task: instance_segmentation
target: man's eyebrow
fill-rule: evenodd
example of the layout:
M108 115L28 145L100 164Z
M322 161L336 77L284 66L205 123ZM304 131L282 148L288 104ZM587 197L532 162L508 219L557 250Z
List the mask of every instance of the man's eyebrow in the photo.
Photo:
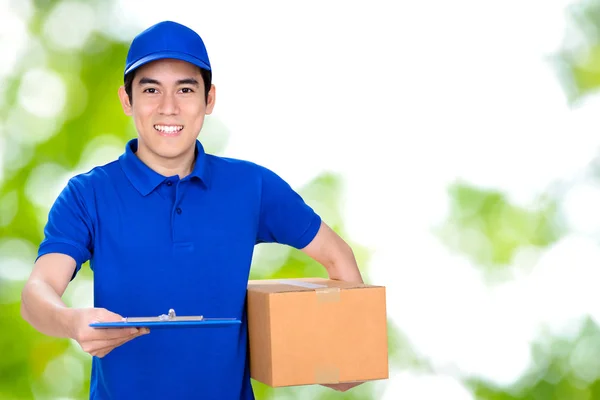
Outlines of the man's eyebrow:
M177 81L177 85L192 85L197 87L199 86L199 82L194 78L184 78L186 79L181 79ZM142 77L139 82L139 85L149 84L156 85L160 85L160 82L155 79L146 77Z
M182 79L177 81L177 84L180 85L190 85L199 86L199 82L194 78L185 78L187 79Z
M150 84L157 85L161 85L159 84L161 83L154 79L145 77L142 77L139 82L139 85Z

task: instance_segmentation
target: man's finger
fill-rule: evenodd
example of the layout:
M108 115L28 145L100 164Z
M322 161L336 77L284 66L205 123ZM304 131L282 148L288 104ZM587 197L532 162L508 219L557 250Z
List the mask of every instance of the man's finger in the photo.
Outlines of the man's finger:
M114 345L113 343L113 348L115 348L124 344L125 343L130 341L140 336L142 336L150 332L147 328L143 328L136 334L123 339L116 339L118 340Z
M103 339L89 340L83 343L81 346L83 350L91 354L99 351L106 348L116 347L127 341L131 340L148 332L147 328L142 329L138 333L129 335L125 337L114 338L110 339Z
M89 353L95 353L98 357L102 357L107 354L115 348L120 346L138 337L149 333L149 330L147 328L143 328L139 333L126 338L113 339L106 341L104 341L104 345L95 348L95 350Z
M137 336L126 339L119 339L115 342L116 341L105 342L106 346L101 347L97 348L93 351L90 352L90 354L100 357L101 357L107 354L114 349L133 339Z
M322 384L322 386L324 386L334 390L344 392L349 390L365 382L349 382L351 383L330 384Z
M140 330L136 328L91 328L90 335L87 339L90 340L102 340L124 338L133 335L137 334Z
M84 351L93 355L97 353L103 349L113 347L124 339L118 338L119 339L101 340L94 340L85 342L80 345Z

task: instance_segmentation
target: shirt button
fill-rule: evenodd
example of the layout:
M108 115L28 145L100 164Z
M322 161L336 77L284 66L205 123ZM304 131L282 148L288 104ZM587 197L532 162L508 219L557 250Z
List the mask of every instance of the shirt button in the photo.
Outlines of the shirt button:
M182 213L182 209L181 208L177 208L176 211L179 215L180 214Z
M168 186L172 186L172 182L171 181L167 181L166 185Z

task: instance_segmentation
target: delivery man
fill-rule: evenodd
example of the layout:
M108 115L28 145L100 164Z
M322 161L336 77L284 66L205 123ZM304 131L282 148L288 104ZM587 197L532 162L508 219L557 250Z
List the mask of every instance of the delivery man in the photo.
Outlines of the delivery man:
M232 400L254 398L249 375L245 298L254 246L262 242L276 242L300 249L325 267L331 279L363 282L352 250L337 234L333 232L288 184L272 171L251 162L208 155L198 139L206 115L211 113L215 105L215 86L211 84L211 66L202 38L186 26L165 20L147 29L133 39L127 56L123 84L118 93L125 114L133 118L138 135L126 144L124 153L116 160L71 178L51 208L34 268L22 292L22 316L36 329L46 335L73 339L93 357L90 393L90 399L201 399ZM239 318L243 323L220 328L168 329L127 328L99 329L88 326L93 322L122 321L123 317L157 316L172 308L180 315ZM94 273L94 308L68 308L60 298L82 264L89 260ZM346 390L354 385L330 385L337 390Z

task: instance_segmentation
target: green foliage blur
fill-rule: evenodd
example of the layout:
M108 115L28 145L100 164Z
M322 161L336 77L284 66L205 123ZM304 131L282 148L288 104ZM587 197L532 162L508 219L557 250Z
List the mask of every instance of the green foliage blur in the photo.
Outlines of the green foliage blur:
M450 247L466 255L483 269L484 274L495 276L509 265L516 250L523 246L532 246L543 248L555 242L566 232L557 205L561 199L561 192L546 193L537 200L535 208L526 210L510 203L502 193L484 190L461 183L457 183L449 189L451 199L450 217L446 224L438 228L439 237ZM600 382L597 365L600 354L600 327L589 318L574 339L568 341L548 334L541 337L532 347L535 364L519 381L510 387L498 387L479 379L468 379L467 384L479 400L583 400L600 399ZM583 45L574 49L566 47L551 59L570 105L575 106L585 98L596 95L600 86L600 0L583 0L568 6L566 17L570 28L583 38ZM595 176L594 165L598 160L588 167ZM579 364L580 368L573 368L574 363ZM471 241L475 235L476 246ZM578 136L573 131L574 141ZM557 290L556 296L562 296Z

